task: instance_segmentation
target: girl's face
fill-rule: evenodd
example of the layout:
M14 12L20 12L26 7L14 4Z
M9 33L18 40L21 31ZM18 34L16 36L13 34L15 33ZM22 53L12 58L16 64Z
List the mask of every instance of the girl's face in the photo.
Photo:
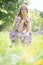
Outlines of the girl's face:
M27 13L27 11L25 6L24 5L21 9L21 14L26 13Z

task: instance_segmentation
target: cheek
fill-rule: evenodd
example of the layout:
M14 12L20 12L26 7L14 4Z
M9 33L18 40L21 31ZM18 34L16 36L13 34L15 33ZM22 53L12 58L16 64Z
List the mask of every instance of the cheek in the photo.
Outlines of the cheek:
M25 10L21 10L21 13L27 13L27 11Z
M22 13L23 13L22 9L21 12Z
M25 10L21 11L24 13L27 13L27 11Z
M25 12L26 13L27 13L26 9Z

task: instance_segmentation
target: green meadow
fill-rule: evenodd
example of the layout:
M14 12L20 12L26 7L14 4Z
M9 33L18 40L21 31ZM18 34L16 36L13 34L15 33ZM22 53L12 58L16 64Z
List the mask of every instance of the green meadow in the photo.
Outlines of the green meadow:
M12 46L10 46L11 40L10 42L9 33L7 32L0 32L0 65L43 65L43 35L39 34L33 34L32 37L32 45L31 46L29 45L27 46L26 44L22 43L21 43L20 39L17 39Z

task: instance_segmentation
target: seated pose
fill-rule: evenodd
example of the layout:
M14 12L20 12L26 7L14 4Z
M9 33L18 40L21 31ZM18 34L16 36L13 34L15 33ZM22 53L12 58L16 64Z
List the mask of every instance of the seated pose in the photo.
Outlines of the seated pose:
M31 44L32 38L32 34L30 30L31 27L30 23L31 25L31 20L28 15L28 10L26 6L24 5L22 5L20 9L20 11L16 19L14 27L10 34L10 38L13 43L15 39L19 37L21 41L22 42L27 44Z

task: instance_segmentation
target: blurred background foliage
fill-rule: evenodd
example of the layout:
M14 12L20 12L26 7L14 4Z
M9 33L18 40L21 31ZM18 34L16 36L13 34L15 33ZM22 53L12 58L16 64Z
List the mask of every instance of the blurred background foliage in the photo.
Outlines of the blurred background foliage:
M13 26L13 22L14 22L17 15L19 11L21 5L24 4L29 5L30 1L31 0L0 0L0 31L5 30L11 31L9 30L11 30ZM41 12L36 9L32 10L30 10L30 15L32 19L32 31L34 31L43 30L43 12Z
M43 30L43 19L42 12L41 12L36 9L32 10L31 9L30 13L32 20L32 31L36 31L34 32L38 31Z
M0 31L4 30L2 29L7 30L5 29L10 30L12 27L12 25L18 13L20 6L20 5L25 4L29 4L28 0L0 0Z
M34 34L33 32L32 39L32 46L29 45L27 48L26 45L21 43L20 39L17 39L15 42L16 45L14 45L11 47L9 47L9 44L11 44L11 41L9 37L9 34L13 27L13 23L14 23L18 13L21 5L24 4L29 5L30 1L31 0L0 0L0 65L43 65L43 34ZM32 31L35 32L39 31L43 31L43 12L40 11L36 9L31 9L30 8L29 13L30 16L32 20L31 24L32 22Z

